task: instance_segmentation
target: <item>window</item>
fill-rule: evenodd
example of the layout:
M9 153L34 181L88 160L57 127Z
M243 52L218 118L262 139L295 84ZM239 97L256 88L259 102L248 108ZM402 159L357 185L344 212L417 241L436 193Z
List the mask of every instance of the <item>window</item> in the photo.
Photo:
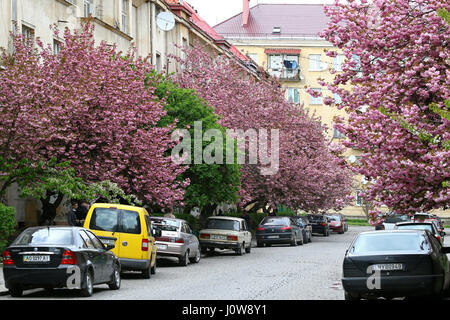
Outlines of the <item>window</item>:
M280 34L281 32L281 27L273 27L272 33L275 34Z
M356 63L354 70L357 71L356 77L361 77L363 75L361 65L361 60L359 56L353 53L352 58Z
M342 65L344 61L345 57L345 55L340 54L335 57L333 57L332 63L334 71L342 71Z
M122 29L124 33L128 33L128 17L129 5L129 1L127 0L122 0Z
M34 37L35 33L34 29L25 25L22 25L22 34L23 38L25 41L34 40Z
M319 54L310 54L309 57L309 71L320 71L324 70L324 66L322 62L321 61L321 55Z
M299 103L299 95L298 88L287 88L287 100L292 103Z
M337 104L341 104L342 102L342 100L339 94L335 93L333 95L334 103Z
M55 55L59 54L59 53L61 49L61 42L55 39L53 41L53 52Z
M361 190L357 190L356 193L356 206L363 206L364 204L364 202L361 196L360 197Z
M122 232L127 233L136 234L140 234L141 232L141 226L139 212L133 211L122 210L123 214L122 219Z
M277 54L268 54L268 65L269 73L273 76L284 79L298 79L299 73L299 55Z
M96 249L104 249L104 247L102 243L92 232L86 231L85 231L89 237L92 242L92 243Z
M337 129L335 127L333 130L333 138L342 139L346 138L344 137L346 136Z
M320 95L317 97L313 97L315 96L310 95L310 105L321 105L322 103L321 88L312 88L312 90L319 93Z
M95 247L93 243L89 237L85 232L81 230L79 233L84 242L85 246L82 247L90 249L95 249Z
M45 228L30 228L25 231L14 241L14 245L45 245L49 244L58 245L69 245L73 244L73 234L71 229Z
M84 0L84 17L87 17L92 16L93 9L93 5L91 1L92 0Z
M257 64L258 62L258 54L254 53L248 53L247 55Z

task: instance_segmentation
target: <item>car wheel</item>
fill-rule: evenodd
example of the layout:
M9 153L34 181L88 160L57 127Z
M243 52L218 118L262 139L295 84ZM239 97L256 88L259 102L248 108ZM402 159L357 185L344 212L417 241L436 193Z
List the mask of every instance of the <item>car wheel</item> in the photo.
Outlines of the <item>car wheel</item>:
M297 246L297 240L295 236L295 234L291 240L290 245L293 246Z
M242 255L245 253L245 243L243 243L235 250L236 252L236 254L241 256Z
M84 285L84 286L80 291L80 295L83 297L88 297L92 296L93 292L93 276L91 271L89 270L87 270L85 274Z
M157 263L157 259L155 257L155 262L154 266L152 266L150 271L151 273L152 274L156 274Z
M189 250L186 250L185 254L183 256L179 257L179 265L182 266L187 266L189 263Z
M360 300L360 297L357 295L350 293L346 291L344 291L344 296L345 300L356 301L356 300Z
M108 285L111 290L116 290L120 289L121 281L119 266L117 265L115 265L113 273L111 282Z
M151 277L151 259L150 259L148 267L147 266L144 270L143 268L141 275L142 275L142 278L146 279L150 279Z
M196 255L194 258L190 258L190 262L194 263L198 263L200 261L201 257L201 251L200 247L198 247Z
M15 285L10 288L9 287L9 292L12 297L21 297L23 293L23 289L18 285Z
M251 244L247 247L249 248L245 248L245 252L247 253L251 253Z

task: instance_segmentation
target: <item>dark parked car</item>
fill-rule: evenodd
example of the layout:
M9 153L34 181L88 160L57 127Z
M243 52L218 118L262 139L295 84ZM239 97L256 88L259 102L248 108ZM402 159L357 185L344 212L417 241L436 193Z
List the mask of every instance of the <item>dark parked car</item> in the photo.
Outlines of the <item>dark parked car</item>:
M442 247L438 240L427 230L391 230L389 231L379 231L363 232L358 235L352 243L346 253L343 264L343 275L342 282L345 293L345 299L350 300L372 297L383 297L387 298L417 296L440 296L448 293L450 278L449 262L446 254L450 252L450 248Z
M407 229L422 230L427 230L437 238L441 244L442 245L443 245L444 239L444 235L445 233L443 231L439 232L437 227L435 223L433 222L405 222L401 223L398 223L395 225L394 230L403 230Z
M303 244L304 241L302 233L299 227L289 217L277 216L269 216L271 217L266 217L261 221L256 230L256 234L257 246L261 247L265 245L269 246L272 244L290 244L291 246L295 246L298 244Z
M321 234L324 236L329 236L330 234L330 228L328 219L324 215L310 214L311 215L307 215L307 217L312 227L312 232L317 234Z
M22 296L23 290L37 288L51 289L56 288L78 288L82 296L91 296L93 292L93 286L99 284L108 284L110 288L116 290L120 288L121 279L120 274L121 266L117 257L110 251L114 246L104 244L89 230L79 227L65 227L55 226L53 227L32 227L23 231L3 253L3 271L5 284L12 296L17 297Z
M291 216L290 218L296 222L301 230L303 235L304 243L308 243L312 241L312 227L307 218L308 217L302 216Z

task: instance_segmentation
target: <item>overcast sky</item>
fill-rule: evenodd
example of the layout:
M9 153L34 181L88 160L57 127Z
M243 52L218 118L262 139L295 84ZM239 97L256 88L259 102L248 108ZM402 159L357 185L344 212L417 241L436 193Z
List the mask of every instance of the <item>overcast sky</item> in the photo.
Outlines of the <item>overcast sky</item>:
M243 0L185 0L197 10L199 15L211 26L213 26L233 16L242 12ZM284 4L288 3L301 4L313 4L334 3L334 0L250 0L250 8L260 3L280 3Z

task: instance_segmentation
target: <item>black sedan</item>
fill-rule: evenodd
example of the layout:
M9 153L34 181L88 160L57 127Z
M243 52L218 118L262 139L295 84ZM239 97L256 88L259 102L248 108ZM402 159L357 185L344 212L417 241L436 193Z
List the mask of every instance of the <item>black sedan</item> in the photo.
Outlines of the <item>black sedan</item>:
M307 217L312 227L312 233L317 234L321 234L324 236L329 236L330 234L330 227L328 219L324 215L316 214L308 214Z
M355 239L346 253L343 264L343 276L342 281L346 300L375 297L383 297L388 298L417 296L440 297L448 293L450 281L449 261L446 254L450 252L450 248L442 247L438 240L427 230L394 230L390 231L376 231L360 233Z
M304 240L303 237L302 232L296 223L288 217L278 216L270 216L264 218L261 222L256 229L256 234L257 246L261 247L265 245L269 246L272 244L290 244L291 246L295 246L298 244L303 244Z
M303 236L304 243L308 243L312 241L312 227L307 218L308 217L302 216L291 216L290 218L296 222L302 232Z
M93 286L99 284L107 284L111 289L116 290L120 288L121 281L120 274L120 261L110 250L114 247L105 245L89 230L78 227L69 227L54 226L50 227L34 227L25 229L3 253L3 273L6 286L13 297L22 297L23 290L37 288L51 289L56 288L80 289L81 296L91 296L93 292Z

